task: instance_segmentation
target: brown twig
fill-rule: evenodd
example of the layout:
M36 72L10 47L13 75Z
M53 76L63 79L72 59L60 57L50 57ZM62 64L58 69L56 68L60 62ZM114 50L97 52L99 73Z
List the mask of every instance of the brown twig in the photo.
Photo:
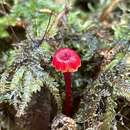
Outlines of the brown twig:
M101 15L100 16L100 20L101 22L105 22L108 21L108 18L113 9L114 9L121 0L112 0L110 4L106 7L104 8Z

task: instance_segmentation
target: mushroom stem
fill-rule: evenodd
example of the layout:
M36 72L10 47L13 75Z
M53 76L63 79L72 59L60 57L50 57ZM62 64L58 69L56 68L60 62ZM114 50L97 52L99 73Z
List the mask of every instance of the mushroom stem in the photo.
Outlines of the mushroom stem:
M71 113L72 107L72 101L71 88L71 73L69 72L64 72L66 73L62 73L64 74L65 86L65 94L66 92L65 99L64 110L64 114L68 115L68 117Z

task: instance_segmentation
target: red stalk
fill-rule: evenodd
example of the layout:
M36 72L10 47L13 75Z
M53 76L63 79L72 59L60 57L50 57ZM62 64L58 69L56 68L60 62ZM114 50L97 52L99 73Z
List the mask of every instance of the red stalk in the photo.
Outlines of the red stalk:
M64 72L66 73L62 73L64 74L65 86L65 94L66 92L65 99L64 110L64 114L68 115L68 117L71 113L72 109L72 99L71 86L71 73L69 72Z

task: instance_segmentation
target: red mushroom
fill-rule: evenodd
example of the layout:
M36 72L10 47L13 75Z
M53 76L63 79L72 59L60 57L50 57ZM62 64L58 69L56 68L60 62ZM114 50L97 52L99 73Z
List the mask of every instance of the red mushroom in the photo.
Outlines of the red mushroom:
M66 94L65 98L64 113L64 114L69 115L71 114L72 108L72 102L71 87L71 72L76 72L81 65L81 61L79 56L74 50L67 48L60 48L60 49L56 51L57 52L53 55L52 59L51 64L57 71L61 71L64 75L65 85L65 90Z

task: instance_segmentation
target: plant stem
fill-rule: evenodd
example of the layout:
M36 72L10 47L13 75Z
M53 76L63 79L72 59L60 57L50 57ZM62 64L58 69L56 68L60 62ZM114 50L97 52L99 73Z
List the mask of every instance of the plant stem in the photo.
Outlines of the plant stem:
M72 99L71 86L71 73L70 72L66 72L64 73L65 87L65 94L66 92L65 99L64 110L64 114L68 115L68 117L71 113L72 109Z

